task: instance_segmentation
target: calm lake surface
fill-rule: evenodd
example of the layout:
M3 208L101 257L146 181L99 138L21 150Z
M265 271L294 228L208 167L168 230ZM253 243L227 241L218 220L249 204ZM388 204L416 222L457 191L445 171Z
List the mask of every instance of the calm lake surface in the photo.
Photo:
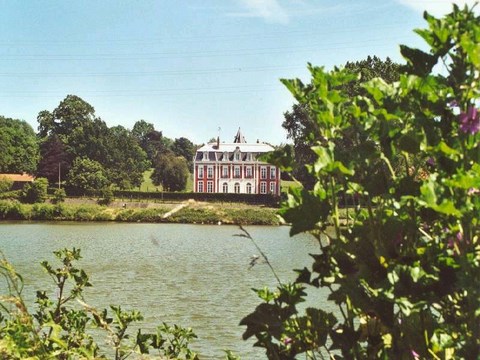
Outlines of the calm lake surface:
M94 287L85 293L86 302L100 308L107 307L111 304L119 304L124 309L137 309L146 317L140 328L152 329L163 321L193 328L199 338L190 347L200 353L201 359L224 359L224 349L230 349L243 359L265 359L264 351L252 347L253 341L244 341L240 338L245 328L238 325L241 319L255 308L261 302L251 288L275 287L276 282L266 263L249 268L250 257L254 254L260 255L251 241L234 235L241 232L236 226L161 224L10 222L0 222L0 249L23 276L26 282L25 297L33 299L36 289L49 289L53 292L49 279L38 264L43 260L54 262L52 251L63 248L81 248L83 258L79 265L89 274ZM246 228L268 257L282 281L294 280L295 274L291 269L307 267L311 262L308 253L318 253L318 245L314 239L306 235L289 238L289 227L251 227ZM325 302L326 294L314 294L315 306Z

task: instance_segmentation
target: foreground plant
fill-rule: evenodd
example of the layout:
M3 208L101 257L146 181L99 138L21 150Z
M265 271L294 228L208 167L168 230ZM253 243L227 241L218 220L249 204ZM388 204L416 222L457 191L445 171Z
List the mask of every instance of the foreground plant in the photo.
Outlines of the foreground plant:
M430 47L429 53L403 46L401 51L407 62L398 81L390 85L377 78L364 84L367 95L352 98L340 90L354 78L346 70L338 69L328 72L321 68L309 66L313 81L306 86L298 80L284 80L285 84L298 102L308 110L315 122L308 136L316 141L316 161L306 168L316 182L311 189L291 189L282 211L284 219L292 224L291 235L307 231L318 239L320 253L313 255L312 268L299 270L298 279L292 284L279 286L275 291L257 290L263 302L241 322L247 327L243 338L255 337L270 359L294 359L301 353L312 359L328 356L337 359L480 359L480 252L479 229L480 199L480 19L472 9L455 7L443 20L424 14L429 28L416 31ZM307 299L306 289L324 288L329 292L328 301L337 305L338 310L332 313L319 306L300 312L297 305ZM291 157L276 153L269 159L289 172ZM340 219L341 200L346 198L359 205L349 209L347 220ZM336 146L346 133L352 138L351 150L347 155ZM439 75L433 70L436 65L443 67Z
M63 249L54 253L61 265L56 268L46 261L40 263L55 285L55 297L48 296L46 291L38 291L36 297L37 311L33 313L29 311L22 295L23 279L6 259L0 261L0 272L5 280L8 293L0 298L0 358L8 359L81 359L112 358L116 360L124 360L134 353L143 354L156 353L163 359L198 359L197 355L189 349L189 342L197 336L190 330L175 325L171 326L164 323L153 333L143 333L139 329L134 337L130 330L130 325L143 320L143 316L137 311L125 311L119 306L111 306L109 310L99 310L87 304L82 297L84 289L91 286L88 275L81 269L77 268L75 263L81 258L79 249ZM101 349L90 332L95 328L103 330L107 335L107 343L111 345L111 349Z

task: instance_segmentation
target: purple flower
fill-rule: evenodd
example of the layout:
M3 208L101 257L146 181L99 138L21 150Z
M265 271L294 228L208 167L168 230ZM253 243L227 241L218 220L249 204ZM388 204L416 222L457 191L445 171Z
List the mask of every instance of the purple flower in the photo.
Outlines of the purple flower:
M293 341L293 339L289 337L285 337L283 341L285 345L288 345L292 343Z
M474 134L480 131L480 114L474 106L470 106L466 112L461 112L459 116L460 128L461 132L467 133Z
M415 360L420 359L420 356L415 350L411 349L411 354Z
M426 162L427 164L428 165L433 167L433 165L434 167L436 163L434 158L433 157L429 157Z

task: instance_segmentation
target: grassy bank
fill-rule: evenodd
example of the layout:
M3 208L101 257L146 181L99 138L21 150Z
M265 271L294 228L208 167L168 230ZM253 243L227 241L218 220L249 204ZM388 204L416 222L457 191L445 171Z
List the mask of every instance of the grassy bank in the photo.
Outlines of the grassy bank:
M134 222L165 223L217 224L268 225L279 225L280 221L276 214L276 209L264 207L252 206L240 204L217 204L189 201L179 204L127 204L126 209L119 204L114 203L110 206L102 206L95 204L79 204L71 203L51 204L47 203L37 204L24 204L14 201L0 200L0 220L44 220L67 221L111 221Z

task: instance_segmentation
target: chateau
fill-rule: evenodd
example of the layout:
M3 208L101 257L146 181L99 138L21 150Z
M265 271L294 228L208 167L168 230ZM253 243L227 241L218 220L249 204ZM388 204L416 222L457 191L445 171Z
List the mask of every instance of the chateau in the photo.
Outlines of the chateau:
M216 142L207 144L197 150L194 160L194 192L225 193L266 194L280 195L280 171L274 166L258 160L258 156L274 150L272 146L262 143L247 143L239 128L233 143L221 143L218 137Z

